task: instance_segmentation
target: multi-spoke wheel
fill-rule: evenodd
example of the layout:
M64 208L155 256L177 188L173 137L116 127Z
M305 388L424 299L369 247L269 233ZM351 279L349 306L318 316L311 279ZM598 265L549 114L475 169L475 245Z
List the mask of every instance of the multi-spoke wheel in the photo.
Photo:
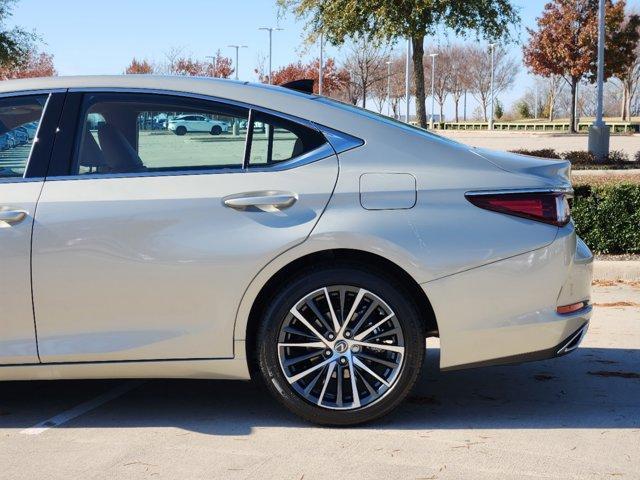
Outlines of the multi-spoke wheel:
M296 280L277 295L267 313L259 339L261 369L271 390L294 412L315 422L329 424L353 424L370 420L386 413L404 398L417 378L424 353L424 337L415 306L405 291L380 276L357 268L337 268L317 271Z

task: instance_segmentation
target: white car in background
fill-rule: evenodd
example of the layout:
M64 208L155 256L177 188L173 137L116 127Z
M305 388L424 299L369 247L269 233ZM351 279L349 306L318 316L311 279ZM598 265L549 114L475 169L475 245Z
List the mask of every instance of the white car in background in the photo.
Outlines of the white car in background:
M169 119L168 129L172 131L177 135L181 136L192 132L204 132L209 133L212 135L219 135L229 131L229 124L223 121L213 120L202 115L192 115L181 115L177 117Z

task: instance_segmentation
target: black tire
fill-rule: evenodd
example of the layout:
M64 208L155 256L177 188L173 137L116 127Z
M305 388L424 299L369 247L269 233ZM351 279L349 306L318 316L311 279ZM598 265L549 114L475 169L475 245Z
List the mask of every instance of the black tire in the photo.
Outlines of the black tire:
M211 128L210 133L210 134L216 136L221 134L222 133L222 129L219 125L215 125Z
M344 264L304 271L294 277L275 295L265 311L257 336L257 350L258 366L264 383L273 396L292 412L306 420L320 425L344 426L360 424L382 417L400 404L410 392L421 373L425 351L425 335L418 309L407 290L397 281L382 272L356 265ZM287 380L280 363L278 352L278 343L281 336L281 329L291 308L313 291L332 285L349 286L366 289L384 301L395 314L402 331L404 351L404 357L392 387L371 403L357 408L338 410L319 406L300 395ZM328 372L325 383L333 380L332 374Z
M184 126L178 126L175 131L175 134L179 136L182 136L186 134L187 132L187 128Z

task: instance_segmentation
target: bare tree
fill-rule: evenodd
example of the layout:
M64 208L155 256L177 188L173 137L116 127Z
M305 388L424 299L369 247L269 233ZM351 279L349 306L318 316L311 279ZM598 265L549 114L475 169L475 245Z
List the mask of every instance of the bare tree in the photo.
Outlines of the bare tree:
M469 47L469 54L467 64L472 95L477 101L481 108L484 121L488 121L487 109L490 101L491 75L491 55L488 49L477 46ZM509 89L514 83L519 67L515 60L509 56L506 50L502 47L495 48L494 59L494 94L495 96Z
M371 88L382 79L386 79L387 73L387 68L385 62L388 57L387 48L366 39L361 38L351 43L348 48L348 52L345 58L343 67L348 71L351 82L355 85L362 103L362 107L366 109L366 103Z
M464 95L470 88L470 78L468 66L468 61L470 50L468 47L461 45L453 45L449 47L450 80L449 83L449 91L453 99L455 116L455 122L459 122L459 110L460 102Z
M451 47L446 47L436 46L438 47L427 48L427 52L437 54L435 64L434 87L434 94L435 102L439 104L440 121L443 121L444 115L444 104L448 95L451 93L452 73L452 54ZM432 66L433 59L429 58L429 55L425 55L424 62L425 78L430 80L432 71Z
M640 90L640 42L635 50L635 59L626 69L619 79L622 85L622 94L621 117L622 121L630 121L633 100Z

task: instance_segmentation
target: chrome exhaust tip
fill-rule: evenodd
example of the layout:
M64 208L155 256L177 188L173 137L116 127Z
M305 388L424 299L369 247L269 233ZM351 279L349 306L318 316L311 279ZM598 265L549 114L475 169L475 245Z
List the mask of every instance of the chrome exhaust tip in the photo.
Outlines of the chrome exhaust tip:
M562 355L567 354L573 351L578 348L584 337L588 329L589 322L587 322L577 331L567 339L567 340L557 352L557 355Z

